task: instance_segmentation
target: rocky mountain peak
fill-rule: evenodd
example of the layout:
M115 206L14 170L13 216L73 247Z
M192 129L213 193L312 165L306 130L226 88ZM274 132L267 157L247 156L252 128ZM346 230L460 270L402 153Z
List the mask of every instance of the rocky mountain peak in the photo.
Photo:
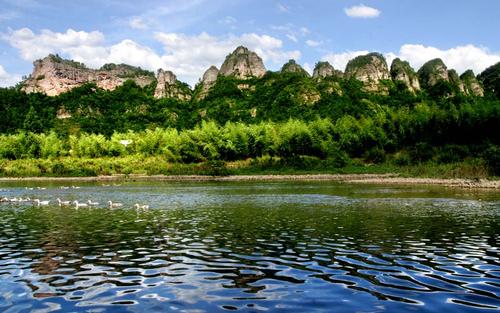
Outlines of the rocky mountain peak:
M407 61L403 61L397 58L392 61L390 72L393 81L400 81L404 83L410 91L414 93L420 90L420 85L419 81L418 76L414 70Z
M345 72L345 76L347 79L354 78L364 83L364 90L371 92L387 92L386 88L381 84L381 81L390 79L388 67L385 59L383 55L379 53L370 53L366 55L358 56L347 63Z
M227 76L234 76L239 79L247 79L253 77L261 78L266 72L266 70L262 60L256 53L243 46L239 46L230 54L226 58L220 69L220 74Z
M434 86L437 82L441 81L449 81L449 74L446 66L442 60L437 58L427 62L419 69L417 73L419 77L420 83L422 87L426 88Z
M163 69L159 69L157 73L157 85L155 89L154 96L156 98L176 98L180 100L191 100L191 92L189 88L185 85L178 81L175 74L171 71L164 71Z
M212 65L211 67L210 67L205 71L199 84L201 87L195 97L197 100L201 100L205 98L208 94L209 91L212 86L216 83L219 72L218 68L217 67Z
M339 70L335 70L333 66L327 61L322 61L316 63L313 73L313 78L318 79L320 79L328 77L334 77L341 78L343 77L343 73Z
M212 65L207 69L203 75L202 79L202 83L206 85L209 84L213 84L217 79L217 77L219 73L219 69L215 66Z
M154 74L137 67L121 64L107 64L98 70L90 69L83 64L79 62L64 59L57 55L50 55L34 62L34 69L30 77L24 81L22 89L28 93L39 92L44 93L50 96L55 96L68 91L74 88L90 82L95 83L100 88L107 90L113 90L124 83L127 79L131 79L141 86L145 86L154 81Z
M471 70L466 70L460 77L461 81L463 82L465 93L468 95L472 95L481 97L484 96L484 90L481 84L478 80L474 74L475 73Z
M299 64L297 64L295 60L291 59L281 67L281 72L286 73L286 72L291 73L298 73L302 74L306 76L309 76L309 73L302 68Z

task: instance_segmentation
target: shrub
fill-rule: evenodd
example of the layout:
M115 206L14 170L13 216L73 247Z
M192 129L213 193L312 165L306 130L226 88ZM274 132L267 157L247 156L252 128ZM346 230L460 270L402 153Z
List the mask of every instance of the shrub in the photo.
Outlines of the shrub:
M491 145L491 146L487 148L485 152L483 153L483 157L486 163L491 174L496 176L500 176L500 148L499 146Z
M373 147L365 152L364 155L364 160L368 162L375 163L377 163L376 164L385 162L386 158L386 154L384 150L381 148L377 147Z

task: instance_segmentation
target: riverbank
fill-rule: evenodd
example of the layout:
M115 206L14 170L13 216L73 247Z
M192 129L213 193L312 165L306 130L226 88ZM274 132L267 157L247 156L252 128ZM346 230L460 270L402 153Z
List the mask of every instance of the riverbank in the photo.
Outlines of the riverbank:
M481 189L500 190L500 180L476 179L459 179L421 178L401 177L397 174L390 173L386 174L332 174L278 175L241 175L219 176L189 175L115 175L88 177L1 177L0 182L30 181L39 182L47 181L64 182L97 182L120 181L160 181L181 182L185 181L192 182L216 182L269 181L333 181L346 183L365 184L398 185L435 185L460 188Z

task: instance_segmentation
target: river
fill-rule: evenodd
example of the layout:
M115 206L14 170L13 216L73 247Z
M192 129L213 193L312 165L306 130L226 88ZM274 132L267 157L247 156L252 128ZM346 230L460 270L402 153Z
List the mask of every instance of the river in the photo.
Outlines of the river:
M0 197L11 199L0 203L0 312L17 312L85 311L94 312L166 312L264 311L271 312L464 312L500 310L500 266L498 241L500 233L500 193L493 191L479 191L426 186L376 186L321 182L283 182L177 183L147 182L97 183L11 182L0 184ZM58 206L56 198L66 201L99 202L90 207ZM16 201L20 198L50 200L49 205L35 206L32 201ZM120 207L109 208L108 201L122 203ZM135 208L136 203L150 208Z

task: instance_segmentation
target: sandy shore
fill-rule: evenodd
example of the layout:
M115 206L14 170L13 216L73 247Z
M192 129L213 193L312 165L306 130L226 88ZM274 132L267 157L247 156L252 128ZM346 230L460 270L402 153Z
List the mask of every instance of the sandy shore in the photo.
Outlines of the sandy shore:
M437 185L450 187L484 189L500 189L500 180L491 180L481 179L477 180L463 179L414 178L399 177L397 174L313 174L309 175L238 175L218 177L195 175L155 175L151 176L143 175L130 175L128 176L122 175L87 177L10 177L0 178L0 182L29 181L58 181L63 182L67 181L82 182L100 182L126 180L129 181L191 181L195 182L200 181L291 181L332 181L349 183L370 184L401 185Z

